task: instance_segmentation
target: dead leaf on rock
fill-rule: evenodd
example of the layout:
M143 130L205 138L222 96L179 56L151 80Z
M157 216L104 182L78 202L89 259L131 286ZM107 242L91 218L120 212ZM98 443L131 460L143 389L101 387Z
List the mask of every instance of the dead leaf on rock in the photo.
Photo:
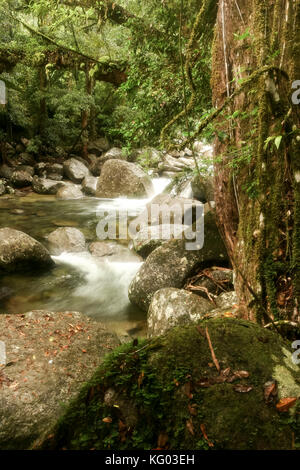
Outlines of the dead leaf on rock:
M209 446L209 447L213 447L214 445L208 438L207 434L206 433L206 429L204 424L201 424L200 427L202 433L204 438L207 442Z
M193 416L197 416L197 411L196 406L198 406L194 404L192 405L188 404L189 413Z
M277 385L276 381L269 381L264 384L264 398L266 403L271 403L277 395Z
M187 428L190 434L194 436L195 434L194 427L193 423L191 419L190 419L188 420L187 420L186 424L186 428Z
M290 397L288 398L282 398L276 405L277 410L280 412L286 412L293 406L294 406L297 400L297 398L295 397Z

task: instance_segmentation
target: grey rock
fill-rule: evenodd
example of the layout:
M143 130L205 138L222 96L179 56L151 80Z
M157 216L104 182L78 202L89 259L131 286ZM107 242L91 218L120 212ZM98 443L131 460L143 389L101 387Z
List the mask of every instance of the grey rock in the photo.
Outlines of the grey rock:
M82 189L85 194L91 196L95 196L97 186L98 178L93 176L86 176L83 181L82 184Z
M166 288L158 291L154 294L147 315L148 337L160 336L173 327L196 322L200 320L202 316L213 309L213 304L210 302L204 299L184 290L173 288Z
M32 185L35 192L39 194L45 194L52 195L57 193L60 188L64 185L62 182L60 182L45 178L39 178L38 176L34 176Z
M0 271L7 271L11 272L16 271L20 271L42 269L47 269L54 264L47 249L40 243L25 233L11 228L2 228L0 231Z
M86 250L86 245L85 238L82 232L76 228L72 227L60 227L54 231L49 234L47 238L50 253L54 255L59 255L63 252L82 252Z
M89 175L89 170L86 165L77 159L73 158L70 159L65 161L63 167L65 176L75 183L81 183L84 178Z
M57 199L65 199L63 200L72 199L79 199L83 197L84 197L80 186L73 184L64 184L63 186L59 188L56 194Z
M0 338L6 343L7 362L13 364L6 368L3 375L4 381L0 389L0 449L22 450L31 448L36 440L48 436L57 420L64 414L65 408L62 404L68 404L78 393L83 383L89 380L94 371L101 363L109 349L113 349L119 345L119 341L116 335L108 331L103 324L92 320L85 315L77 312L60 312L35 311L19 315L0 315Z
M144 258L146 258L155 249L160 246L167 241L174 238L179 239L184 237L183 231L187 228L182 225L164 224L160 224L162 225L145 226L141 229L133 239L133 245L136 252Z
M121 160L115 160L111 159L104 163L98 182L96 194L97 197L106 198L113 198L122 196L137 197L143 197L150 196L154 190L152 182L150 178L141 168L134 164Z
M14 187L19 188L31 185L33 180L32 176L26 171L21 170L17 170L12 173L11 182Z

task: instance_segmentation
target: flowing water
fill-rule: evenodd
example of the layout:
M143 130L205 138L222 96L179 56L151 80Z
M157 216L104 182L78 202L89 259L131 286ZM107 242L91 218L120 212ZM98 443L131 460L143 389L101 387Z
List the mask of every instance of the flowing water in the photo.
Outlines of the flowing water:
M48 272L41 274L9 274L1 277L0 292L0 313L24 313L31 310L70 311L79 311L97 320L105 322L109 328L121 335L142 336L145 332L145 313L129 303L127 292L129 284L142 264L141 259L127 247L128 241L122 241L122 245L116 255L98 258L88 252L78 253L63 253L58 256L52 256L56 266ZM143 210L149 199L128 199L124 198L110 199L86 198L75 200L58 200L53 196L42 196L31 193L23 197L0 198L0 226L14 228L25 232L47 246L47 235L57 228L66 226L76 227L84 233L87 243L97 241L96 228L99 221L99 210L127 210L129 219L136 216ZM153 180L156 195L162 192L170 181L165 178L158 178Z

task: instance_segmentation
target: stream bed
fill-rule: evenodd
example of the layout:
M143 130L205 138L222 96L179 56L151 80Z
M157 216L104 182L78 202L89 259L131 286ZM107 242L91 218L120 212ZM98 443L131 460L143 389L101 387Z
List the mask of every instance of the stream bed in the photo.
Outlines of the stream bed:
M81 253L64 253L53 257L55 264L53 269L45 273L17 273L2 275L0 286L0 314L10 314L23 313L33 310L64 311L78 311L106 324L109 329L114 331L119 335L144 336L146 331L146 315L129 302L127 293L129 284L142 264L142 259L127 248L128 241L120 241L124 249L119 254L98 258L91 255L88 251ZM74 200L59 200L52 196L42 196L32 192L23 197L10 196L0 199L0 227L10 227L27 233L47 247L47 236L58 227L77 227L85 236L87 244L97 241L96 227L99 221L99 210L127 210L129 220L137 215L143 210L149 199L131 199L121 198L110 200L90 197ZM170 182L166 178L153 179L156 195L162 192Z

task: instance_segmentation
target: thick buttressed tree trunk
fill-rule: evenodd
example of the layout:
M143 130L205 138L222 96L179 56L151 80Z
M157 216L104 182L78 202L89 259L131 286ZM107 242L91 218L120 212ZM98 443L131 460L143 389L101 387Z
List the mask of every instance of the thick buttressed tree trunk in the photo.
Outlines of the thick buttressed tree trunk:
M263 323L273 320L299 321L300 267L300 106L292 103L292 85L295 80L300 80L300 0L219 0L213 50L213 70L212 74L213 104L218 108L237 88L242 87L243 91L237 95L216 122L215 160L216 206L220 226L236 275L235 284L241 308L241 314L246 318ZM246 88L242 86L250 75L259 70L264 66L271 66L268 72L258 73Z

